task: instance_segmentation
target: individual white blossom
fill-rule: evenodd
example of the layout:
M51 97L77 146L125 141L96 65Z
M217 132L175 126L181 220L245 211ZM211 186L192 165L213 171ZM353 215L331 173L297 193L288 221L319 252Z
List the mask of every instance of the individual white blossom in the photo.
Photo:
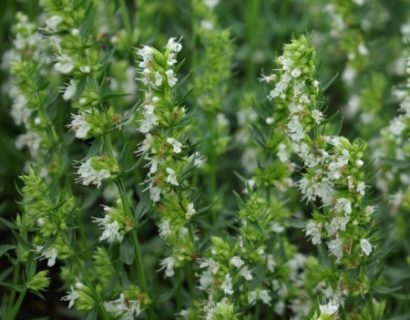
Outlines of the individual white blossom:
M252 273L247 266L245 266L240 269L239 275L245 279L245 280L250 281L254 278L253 277Z
M182 144L174 138L170 137L172 138L167 138L167 142L173 147L173 151L178 154L179 153L182 151Z
M339 305L338 301L334 300L330 300L329 302L323 305L320 305L319 307L321 314L322 315L326 315L331 316L337 313L339 306Z
M360 246L363 253L367 256L369 256L371 254L372 250L372 246L370 242L366 239L361 239L360 242Z
M175 86L178 80L175 75L173 70L171 69L170 69L165 72L165 74L166 74L169 87L171 87L171 88Z
M189 218L190 218L198 212L196 210L193 203L189 203L187 208L186 217Z
M335 261L339 262L343 256L343 243L341 239L340 238L336 238L336 239L331 240L327 243L329 250L330 253L338 259Z
M95 222L102 230L103 231L100 237L99 236L99 241L106 241L111 244L115 242L121 242L123 238L123 234L120 233L120 227L119 223L115 220L114 220L110 214L111 208L106 206L104 206L105 216L102 218L93 218L93 222Z
M68 301L69 303L68 308L72 308L74 305L79 296L78 290L76 289L80 289L84 286L81 282L77 282L75 285L75 288L71 287L70 290L70 291L67 295L62 297L61 300L64 301Z
M339 213L351 214L352 210L351 201L345 198L339 198L336 202L335 206L334 207L335 211Z
M95 185L98 187L100 187L103 180L110 178L111 175L109 171L105 169L99 170L98 171L94 169L91 162L92 158L91 158L86 161L82 163L79 167L77 171L78 176L79 176L77 180L81 182L83 185L87 186L91 185Z
M73 61L68 55L64 54L63 55L57 56L56 61L57 61L54 66L57 71L63 74L69 74L74 68L74 63Z
M175 272L175 266L176 262L174 258L172 257L167 257L160 262L161 267L161 271L165 269L165 275L166 277L170 277L174 276Z
M91 128L86 119L86 115L83 111L83 113L77 114L72 114L72 120L70 124L67 126L73 131L74 131L76 138L81 139L86 139L89 132Z
M50 267L54 266L56 262L56 259L58 254L56 249L54 248L49 249L45 251L44 252L43 250L43 246L37 246L36 248L37 252L40 252L43 251L42 253L40 257L40 259L47 259L47 266Z
M306 236L311 238L311 240L314 245L318 245L321 244L321 227L319 224L312 220L311 220L307 223L305 231L306 232Z
M233 294L232 279L229 273L227 273L224 278L224 280L221 286L221 288L225 294L230 295L232 295Z
M135 319L139 316L141 312L141 307L139 299L129 299L125 297L123 293L121 293L120 297L116 300L104 302L104 307L107 312L114 315L118 317L122 320L130 320Z
M71 100L74 96L76 92L77 88L77 87L76 83L74 79L71 79L69 83L65 89L64 93L63 94L63 99L66 101Z
M179 185L178 181L177 180L176 174L174 170L168 167L167 169L166 167L167 176L166 181L170 184L177 186Z
M240 268L244 265L244 261L238 256L235 256L230 259L230 264L236 267L236 268Z

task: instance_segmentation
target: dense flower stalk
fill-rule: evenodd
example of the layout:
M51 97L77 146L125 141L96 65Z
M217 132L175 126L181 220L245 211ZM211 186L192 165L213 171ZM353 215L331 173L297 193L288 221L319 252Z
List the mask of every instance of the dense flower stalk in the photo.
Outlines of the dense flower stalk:
M171 249L171 256L161 261L161 269L165 270L165 276L170 277L175 274L174 269L194 260L196 255L196 237L192 221L197 211L194 204L194 195L189 180L189 176L194 168L200 166L203 160L198 153L193 152L189 144L189 131L192 125L191 118L187 113L186 109L177 98L175 89L178 83L177 74L177 54L183 49L180 41L175 38L169 38L165 50L161 52L152 47L144 46L136 51L140 59L138 70L139 81L144 85L144 100L140 108L139 131L144 135L144 139L141 143L136 153L147 161L148 172L144 183L152 201L158 218L159 233Z

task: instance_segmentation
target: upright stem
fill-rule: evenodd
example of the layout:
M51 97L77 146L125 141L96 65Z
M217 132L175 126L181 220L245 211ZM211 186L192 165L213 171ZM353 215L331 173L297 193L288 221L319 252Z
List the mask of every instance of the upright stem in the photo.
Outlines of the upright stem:
M126 31L127 35L127 39L128 43L130 43L132 38L132 28L128 12L128 9L125 0L120 0L120 8L121 14L123 18L124 27Z
M12 311L8 318L9 320L13 320L15 319L23 301L27 292L27 290L26 288L21 291L17 300L12 309Z
M20 272L20 263L17 259L17 263L14 269L13 274L13 286L16 286L18 283L19 276ZM10 294L9 299L8 305L10 308L10 312L14 311L13 310L14 302L16 294L16 290L13 289ZM8 316L8 319L12 319L12 317Z
M133 246L135 250L135 268L137 269L138 279L141 285L142 290L146 295L148 292L148 286L146 277L145 268L143 260L141 247L136 229L131 231L131 238ZM128 198L124 182L122 178L116 180L116 185L119 191L120 196L123 207L125 211L129 218L134 219L133 211L132 206ZM107 154L109 156L114 158L114 154L110 134L105 134L103 140ZM154 319L155 317L151 308L148 308L148 319Z
M216 194L217 188L217 180L216 176L217 172L216 167L216 154L215 149L216 133L215 124L216 120L215 117L215 113L207 110L207 126L210 133L210 136L208 140L208 148L207 152L209 164L209 185L210 201L213 202ZM212 225L216 220L216 210L212 208L211 211L211 219Z

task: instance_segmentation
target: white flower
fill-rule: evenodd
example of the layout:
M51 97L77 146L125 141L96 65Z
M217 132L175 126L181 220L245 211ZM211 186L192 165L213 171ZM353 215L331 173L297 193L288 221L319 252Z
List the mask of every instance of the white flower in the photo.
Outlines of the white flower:
M170 277L174 276L175 272L175 259L172 257L167 257L160 262L161 267L160 270L164 270L165 268L165 273L166 277Z
M256 291L255 290L248 293L248 302L250 305L254 305L256 302L258 295Z
M86 115L85 113L81 113L76 115L72 113L72 122L67 126L73 131L74 131L76 138L81 139L86 139L87 135L91 128L86 119Z
M369 256L371 254L372 250L372 246L370 242L366 239L361 239L360 242L361 249L363 253L367 256Z
M182 148L182 144L174 138L172 136L171 138L167 138L167 142L173 147L173 151L178 154L179 153L181 152Z
M310 220L307 224L305 230L306 236L311 238L312 243L315 245L321 244L321 225L312 220Z
M348 216L346 217L333 217L330 223L326 223L326 229L328 233L329 236L333 236L334 235L339 231L344 231L346 230L346 226L349 221L349 217Z
M390 121L389 130L392 134L397 136L401 134L405 129L406 128L404 123L400 117L397 117Z
M154 140L152 135L148 133L148 134L145 135L145 139L139 144L139 148L137 149L136 154L139 155L143 154L150 150L151 146L152 146L153 140Z
M312 111L312 117L317 124L320 124L321 123L323 119L323 115L322 112L316 109Z
M153 202L158 202L160 200L160 196L162 191L161 188L151 185L150 184L149 189L150 197Z
M230 259L230 264L231 264L237 268L241 268L242 266L243 264L244 266L244 262L239 256L235 256Z
M79 293L72 287L69 289L71 290L67 295L62 297L61 300L64 301L68 301L69 303L68 308L74 307L73 306L75 302L78 298L79 297ZM78 282L77 282L75 286L77 289L81 289L83 287L82 283Z
M337 239L332 240L327 243L329 250L329 252L337 258L336 262L339 262L340 260L343 256L343 244L341 239L339 238L335 238Z
M274 272L276 264L274 260L273 255L269 254L268 256L267 254L267 267L270 272Z
M182 50L182 46L180 42L176 40L176 38L175 37L171 37L168 41L166 47L166 48L172 52L177 53L181 51Z
M360 55L365 56L366 56L370 53L369 52L367 48L364 43L360 43L358 47L358 51ZM360 0L362 1L364 0Z
M31 155L34 156L37 154L40 148L41 140L41 138L39 134L35 132L28 132L18 136L15 142L15 144L16 148L21 149L27 146L29 150Z
M339 198L336 202L335 206L334 207L335 211L339 213L342 212L346 214L351 214L352 210L351 201L345 198Z
M155 77L155 86L159 87L160 85L161 87L162 83L163 80L161 75L157 70L154 75Z
M271 299L271 297L268 290L261 290L259 293L259 297L262 302L266 304L270 305Z
M286 149L287 149L285 144L281 143L278 146L278 151L277 155L280 161L285 162L287 162L289 158L288 159L288 154Z
M141 312L141 307L139 299L132 299L125 298L124 294L121 293L120 298L112 301L104 302L104 307L106 311L118 317L122 320L131 320L136 318Z
M46 27L49 31L53 32L57 31L57 28L59 24L63 21L62 17L55 15L53 15L45 21Z
M177 180L176 174L174 170L170 168L166 168L166 171L168 175L166 179L166 181L170 184L177 186L179 185L178 181Z
M204 0L204 4L210 9L212 9L217 5L219 4L219 0Z
M77 87L76 82L72 79L71 79L68 86L66 88L63 95L63 99L66 101L71 100L75 94L76 93Z
M286 229L283 226L278 223L274 222L271 225L271 230L276 233L281 233Z
M353 2L357 4L359 6L361 6L365 4L366 0L353 0Z
M222 289L224 293L228 295L232 295L233 293L232 283L232 279L229 273L227 273L224 278L224 280L221 286Z
M322 315L326 315L331 316L333 315L337 312L339 307L339 303L335 300L331 300L326 304L324 305L320 305L319 307L321 314Z
M169 220L167 219L166 219L162 221L161 222L159 226L160 231L159 232L160 236L164 238L168 236L171 232L171 225Z
M363 182L359 182L357 185L357 192L362 196L364 196L365 192L365 183Z
M56 57L58 58L56 58L57 61L54 66L57 71L61 73L66 74L70 73L74 68L74 63L73 61L68 55L64 54Z
M117 241L121 242L123 238L123 236L120 232L120 227L119 223L115 220L114 220L110 214L111 208L107 206L104 206L105 216L102 218L93 218L93 222L97 224L103 231L100 237L99 236L99 241L103 241L105 240L109 243L111 244Z
M329 180L325 179L323 179L317 184L316 188L315 193L322 201L324 205L328 205L332 202L333 198L334 191L332 187L332 185Z
M94 169L91 162L92 158L91 158L86 161L82 163L78 169L77 173L79 176L77 180L81 182L83 185L87 186L91 184L95 185L98 187L100 187L103 180L108 179L111 175L109 171L105 169L100 170L98 171Z
M297 142L303 139L304 137L304 129L302 125L299 120L298 116L297 115L293 115L291 118L291 119L287 125L287 127L289 131L289 135L292 140L296 142Z
M249 281L253 279L253 277L252 273L247 266L245 266L240 270L239 275L242 276L245 280Z
M170 69L165 72L165 74L166 74L169 87L171 87L171 88L175 86L178 80L175 75L173 70L171 69Z
M186 217L189 218L196 214L197 212L195 208L193 203L189 203L187 208Z
M206 271L202 273L201 274L199 281L200 285L199 284L199 289L205 291L213 284L214 280L214 278L211 272L210 271Z
M154 52L152 48L148 46L143 46L143 47L137 50L137 55L141 57L142 60L139 65L141 68L145 68L149 67L149 65L152 59L153 53Z
M54 266L56 262L57 254L57 253L56 249L53 248L46 251L42 252L40 259L47 259L47 266L50 267ZM43 246L37 246L36 250L39 252L41 252L43 248Z
M292 70L291 75L293 78L298 78L301 74L302 73L300 69L298 68L296 68Z
M89 74L91 71L91 67L89 65L85 65L80 67L80 71L85 74Z

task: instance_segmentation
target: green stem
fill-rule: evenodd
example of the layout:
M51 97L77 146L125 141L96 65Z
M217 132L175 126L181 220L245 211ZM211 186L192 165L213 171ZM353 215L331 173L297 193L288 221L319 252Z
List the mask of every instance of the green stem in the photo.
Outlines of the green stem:
M183 275L182 270L179 270L178 275L176 293L177 309L177 313L178 312L182 310L183 297L182 299L182 289Z
M13 320L15 319L17 314L20 309L22 303L24 299L27 292L27 289L23 289L23 291L21 291L17 300L12 310L11 314L8 319Z
M217 188L217 180L216 176L217 172L216 167L216 161L215 142L217 138L216 135L215 121L216 121L215 117L215 113L208 111L207 114L207 126L210 133L210 136L208 140L207 153L209 164L209 191L210 197L209 195L210 202L213 202L216 194ZM216 220L216 211L213 207L211 210L211 221L213 225Z
M132 28L128 12L128 9L126 4L124 0L120 0L120 8L121 14L123 18L124 27L126 31L127 35L127 40L129 44L131 43L132 35Z
M14 269L13 276L13 286L16 286L18 283L20 271L20 264L18 260L17 259L17 263ZM13 310L12 306L14 305L14 302L16 294L16 290L12 289L11 294L10 293L8 305L10 308L10 312L14 311ZM11 319L9 315L7 318L10 319ZM9 314L9 312L6 313Z
M148 294L148 286L146 276L141 247L136 229L131 231L131 238L133 246L135 250L135 268L137 269L138 279L145 294ZM123 179L119 178L116 182L116 185L119 191L120 196L123 207L126 213L130 219L134 220L134 218L132 206L128 198L127 193ZM106 134L103 138L104 143L106 151L110 157L114 158L114 154L110 135ZM147 309L149 319L156 319L151 308Z

